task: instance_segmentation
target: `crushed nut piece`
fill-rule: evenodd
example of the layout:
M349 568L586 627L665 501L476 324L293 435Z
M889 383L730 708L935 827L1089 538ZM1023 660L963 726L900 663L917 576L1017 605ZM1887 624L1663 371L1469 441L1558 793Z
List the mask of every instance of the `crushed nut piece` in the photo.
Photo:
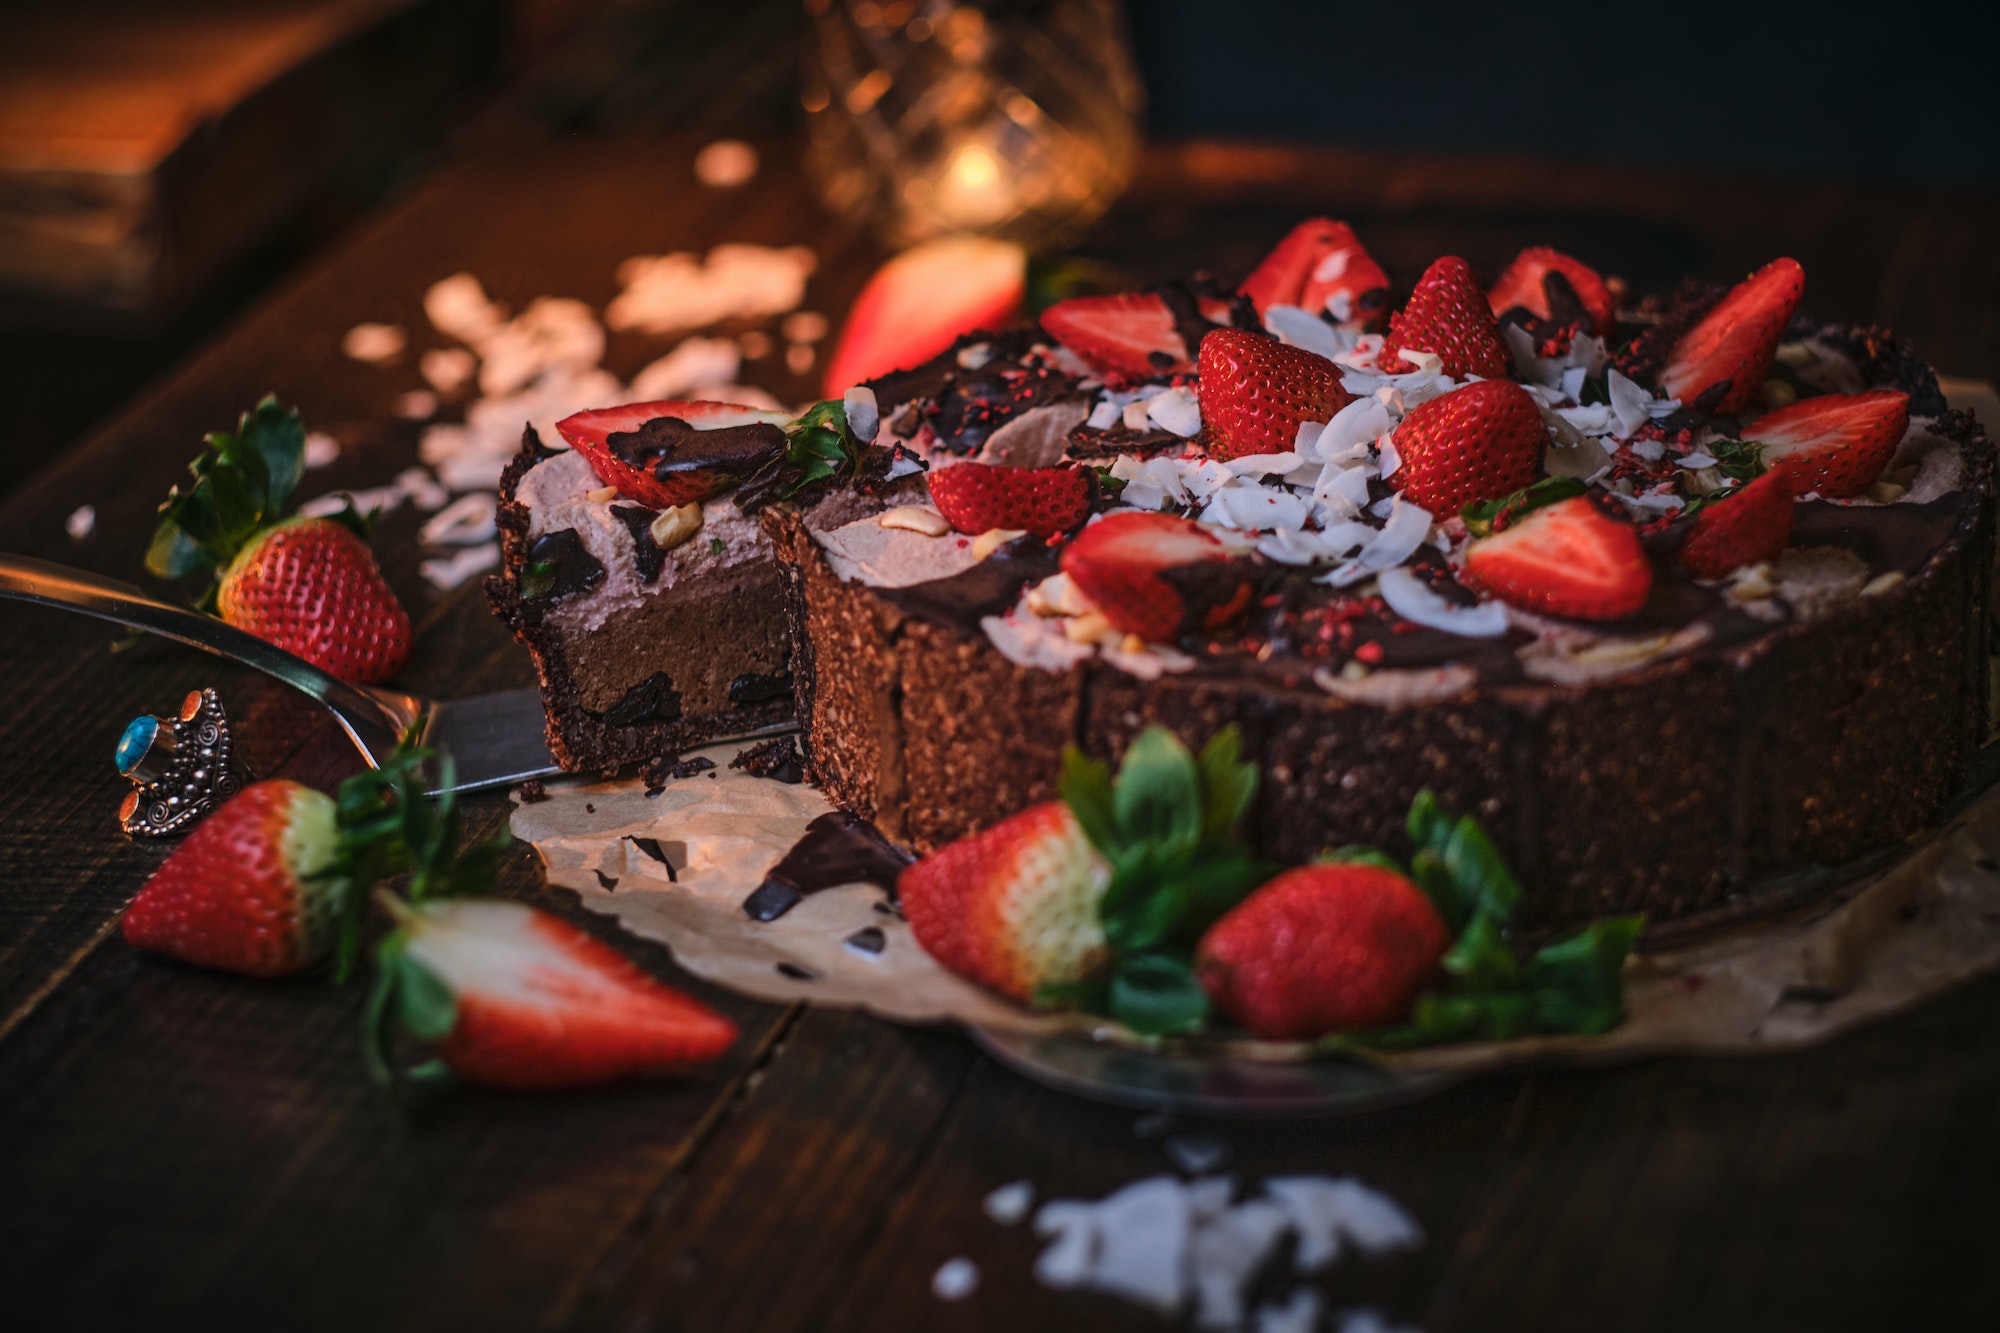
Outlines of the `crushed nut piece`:
M651 524L649 534L654 544L662 550L671 550L693 537L703 524L703 511L698 501L664 510Z
M1870 580L1860 591L1860 595L1864 597L1877 596L1890 590L1905 581L1906 577L1901 571L1888 571Z
M585 498L592 503L606 503L617 497L618 493L614 486L603 486L587 492Z
M1110 622L1102 613L1093 611L1070 619L1063 626L1065 636L1072 642L1087 643L1097 643L1113 631Z
M921 506L901 506L884 511L878 519L879 526L886 529L907 530L934 537L943 535L951 530L949 522L937 511Z
M973 552L976 560L984 560L1001 546L1025 536L1026 530L1010 529L990 529L976 536L973 543Z

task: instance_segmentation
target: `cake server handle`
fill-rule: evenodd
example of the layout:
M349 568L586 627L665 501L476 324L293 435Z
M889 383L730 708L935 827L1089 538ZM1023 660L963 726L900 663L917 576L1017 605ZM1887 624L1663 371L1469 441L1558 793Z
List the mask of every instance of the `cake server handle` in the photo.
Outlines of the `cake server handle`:
M189 644L272 676L325 705L371 766L378 766L395 747L399 736L428 712L429 704L415 696L351 685L265 641L216 619L153 597L135 587L78 569L14 554L0 553L0 597L72 610Z

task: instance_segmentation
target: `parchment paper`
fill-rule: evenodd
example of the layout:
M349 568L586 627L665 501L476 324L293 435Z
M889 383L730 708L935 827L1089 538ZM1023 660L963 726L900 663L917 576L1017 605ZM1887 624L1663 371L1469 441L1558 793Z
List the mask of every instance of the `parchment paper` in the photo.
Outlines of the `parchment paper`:
M512 829L541 854L550 882L575 890L590 909L611 913L638 935L664 942L688 972L758 998L861 1008L900 1023L954 1021L1014 1034L1073 1030L1107 1040L1146 1043L1099 1018L1027 1010L947 973L923 952L880 888L859 883L811 894L768 924L748 917L741 904L817 816L832 808L814 788L755 778L726 767L736 745L707 750L717 769L671 783L655 798L637 780L549 789L548 800L516 807ZM1669 1052L1746 1053L1799 1048L1897 1010L2000 966L2000 789L1996 787L1889 870L1782 919L1745 924L1691 946L1637 956L1627 964L1627 1022L1606 1036L1538 1038L1433 1048L1379 1059L1390 1068L1473 1070L1529 1061L1610 1062ZM1240 1041L1204 1044L1239 1058L1286 1061L1314 1057L1305 1045ZM871 926L881 933L878 953L849 941ZM656 839L674 872L639 847L634 838Z

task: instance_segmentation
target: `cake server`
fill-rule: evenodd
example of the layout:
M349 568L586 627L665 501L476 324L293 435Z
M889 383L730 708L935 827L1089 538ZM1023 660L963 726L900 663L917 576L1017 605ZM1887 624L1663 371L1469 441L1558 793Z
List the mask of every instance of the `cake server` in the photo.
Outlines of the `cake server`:
M221 621L153 597L132 586L67 566L0 552L0 597L68 609L186 643L266 673L323 704L371 767L378 767L413 724L423 746L452 755L457 772L452 791L481 789L560 773L545 740L543 711L538 689L518 689L438 702L398 691L347 684L288 652Z

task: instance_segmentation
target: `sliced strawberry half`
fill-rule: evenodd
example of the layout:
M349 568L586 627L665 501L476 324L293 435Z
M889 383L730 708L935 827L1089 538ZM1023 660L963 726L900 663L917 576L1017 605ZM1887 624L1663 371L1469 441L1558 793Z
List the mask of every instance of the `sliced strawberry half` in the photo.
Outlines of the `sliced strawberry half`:
M1877 390L1855 395L1827 395L1803 399L1750 422L1742 431L1742 439L1762 445L1761 460L1773 470L1787 473L1794 494L1815 493L1832 498L1849 498L1865 493L1893 457L1910 422L1908 395L1896 390Z
M961 236L927 242L896 255L874 273L851 308L825 375L824 390L828 397L839 397L857 384L897 370L913 368L944 351L963 333L1005 325L1019 308L1025 292L1026 255L1018 245L993 239Z
M1516 308L1524 309L1541 322L1557 319L1556 303L1550 297L1550 277L1560 278L1588 314L1592 332L1600 336L1610 334L1615 320L1615 303L1609 288L1600 275L1577 259L1549 247L1532 247L1522 250L1496 280L1488 293L1489 304L1496 319Z
M1252 300L1260 317L1272 305L1294 305L1318 314L1338 305L1345 308L1342 317L1374 326L1387 314L1387 276L1345 223L1324 217L1305 220L1288 233L1242 284L1240 290Z
M976 534L995 529L1021 529L1045 538L1072 529L1089 517L1094 490L1092 473L1077 467L1026 468L966 462L933 469L927 476L930 494L938 510L958 532Z
M381 975L373 1013L398 1015L414 1037L435 1044L439 1056L459 1077L488 1086L519 1089L586 1086L629 1076L678 1072L728 1051L738 1033L734 1024L699 1001L656 981L619 952L561 919L515 902L457 898L397 908L401 927L378 952ZM387 1071L378 1044L370 1049L380 1077Z
M1457 256L1444 256L1434 262L1420 278L1403 310L1393 316L1377 362L1383 374L1398 374L1413 368L1399 355L1402 349L1432 352L1440 357L1444 374L1458 380L1474 374L1489 380L1506 376L1510 363L1494 317L1468 262Z
M730 488L784 448L785 414L729 404L686 400L662 400L580 412L557 423L557 430L571 447L584 456L601 482L615 488L623 499L661 510L706 499ZM676 420L693 429L690 433L667 424ZM764 430L746 432L737 428L767 426ZM702 449L708 449L713 458L702 458ZM612 436L628 437L613 444Z
M1697 576L1719 580L1741 565L1776 559L1788 545L1794 518L1794 499L1787 474L1781 468L1763 474L1724 499L1705 505L1697 514L1679 554L1680 563Z
M1652 569L1633 527L1601 512L1588 496L1578 496L1529 512L1505 530L1470 544L1460 576L1465 585L1526 609L1577 619L1612 620L1632 614L1644 604L1652 586Z
M1063 548L1059 565L1081 592L1119 629L1152 642L1169 642L1192 624L1213 630L1229 622L1246 607L1254 587L1246 570L1226 568L1209 571L1199 567L1227 564L1231 556L1222 542L1199 524L1184 518L1155 513L1115 513L1089 525ZM1169 572L1200 570L1201 577L1168 577Z
M1203 339L1199 354L1200 374L1197 389L1207 451L1214 459L1227 460L1246 455L1279 453L1294 449L1301 422L1325 422L1354 399L1342 385L1339 367L1321 355L1255 332L1231 328L1212 331Z
M1100 369L1135 376L1163 376L1192 370L1188 349L1171 308L1161 296L1151 293L1125 293L1117 295L1074 297L1052 305L1041 314L1041 326L1052 337Z
M1677 341L1659 378L1659 388L1688 406L1714 415L1737 416L1756 404L1779 343L1804 290L1803 268L1792 258L1778 258L1743 280Z

